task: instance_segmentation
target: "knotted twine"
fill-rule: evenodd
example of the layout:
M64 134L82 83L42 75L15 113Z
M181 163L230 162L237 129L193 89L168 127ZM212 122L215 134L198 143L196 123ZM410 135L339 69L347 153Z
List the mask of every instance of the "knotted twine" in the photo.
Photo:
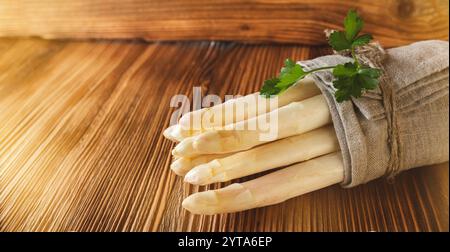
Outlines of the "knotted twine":
M385 50L381 47L379 43L375 42L357 49L357 55L358 61L365 65L381 70L382 74L379 79L379 86L382 97L386 117L388 133L388 142L390 153L390 157L385 174L389 180L392 180L399 172L401 157L400 158L401 153L399 147L401 139L399 138L398 131L398 124L396 120L395 93L392 87L391 80L385 70L383 63L387 56Z
M326 99L330 110L343 157L344 167L344 187L352 187L369 181L384 175L391 179L401 171L415 167L448 161L448 41L422 41L411 45L392 49L385 51L379 44L375 43L358 49L357 56L360 63L382 70L378 89L366 91L361 98L339 103L334 99L333 77L330 71L314 72L313 77ZM351 58L345 52L299 62L307 71L319 67L329 66L351 62Z

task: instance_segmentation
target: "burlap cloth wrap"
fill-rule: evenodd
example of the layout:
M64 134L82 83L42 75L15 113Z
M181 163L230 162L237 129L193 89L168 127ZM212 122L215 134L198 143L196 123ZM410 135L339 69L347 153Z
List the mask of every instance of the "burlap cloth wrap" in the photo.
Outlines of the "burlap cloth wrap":
M316 72L313 77L326 98L332 117L333 122L342 152L345 170L344 180L342 186L351 187L361 184L382 176L392 177L401 171L416 167L449 161L449 44L445 41L423 41L406 46L385 50L375 44L362 48L359 52L361 61L373 67L382 68L383 74L379 87L375 90L368 91L360 98L338 103L334 98L333 77L330 71ZM351 61L350 57L339 55L330 55L306 61L299 62L306 70L339 64Z

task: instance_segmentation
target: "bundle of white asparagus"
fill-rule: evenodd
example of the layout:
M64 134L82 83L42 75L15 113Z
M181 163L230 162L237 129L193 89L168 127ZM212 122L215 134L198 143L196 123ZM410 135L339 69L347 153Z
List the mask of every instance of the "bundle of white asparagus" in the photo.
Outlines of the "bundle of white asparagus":
M254 99L260 95L257 93L231 100L207 109L199 110L183 115L178 124L165 129L164 136L178 142L172 153L175 158L170 168L177 174L184 177L184 181L196 185L205 185L218 182L224 182L281 167L286 167L269 174L243 183L235 183L220 189L195 193L186 198L183 203L183 207L195 214L213 214L239 211L278 203L293 197L341 182L343 178L343 169L339 148L326 101L312 79L304 79L278 97L277 107L261 106L265 99ZM277 113L279 125L274 141L263 141L257 136L261 133L259 128L249 129L244 127L261 118L266 117L271 113ZM215 113L220 115L222 120L216 120L208 125L211 128L203 128L204 124L194 128L193 118L213 117ZM227 107L238 107L243 104L249 105L246 110L234 109L235 113L223 113ZM252 117L248 115L251 110L257 111ZM256 109L252 106L264 107L266 109ZM232 125L223 125L228 121Z
M387 50L387 60L378 66L385 69L378 89L355 100L339 103L335 100L331 73L325 71L314 74L312 78L303 79L277 97L279 103L271 103L271 99L258 99L257 93L231 100L216 106L195 111L183 115L178 123L165 130L164 136L178 143L173 151L174 159L171 169L189 183L196 185L205 185L218 182L224 182L277 168L282 168L244 183L235 183L220 189L194 193L183 200L183 207L195 214L213 214L239 211L278 203L294 197L338 183L347 188L362 184L384 175L391 175L411 168L448 161L449 157L448 87L449 83L448 41L424 41L405 46ZM348 58L336 54L298 63L306 70L349 62ZM264 133L264 127L248 127L263 122L268 118L278 118L276 134L270 141L262 140L260 136ZM369 56L367 64L372 64ZM276 104L268 107L267 103ZM381 50L375 53L385 53Z

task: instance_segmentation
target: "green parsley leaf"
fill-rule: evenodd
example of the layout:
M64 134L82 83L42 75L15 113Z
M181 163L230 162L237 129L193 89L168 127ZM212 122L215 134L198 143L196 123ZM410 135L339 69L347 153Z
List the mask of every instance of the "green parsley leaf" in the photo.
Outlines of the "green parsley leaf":
M367 44L373 39L371 35L369 34L365 34L363 35L362 35L356 38L352 43L352 45L353 47L360 46Z
M363 68L358 71L358 76L359 80L362 84L362 88L369 90L375 89L378 86L379 82L378 78L381 76L381 72L379 69L369 68Z
M338 102L348 100L352 97L358 98L362 95L364 91L374 89L378 86L381 73L380 69L376 69L360 64L355 54L359 52L355 48L369 43L373 37L369 34L359 35L364 25L364 23L355 10L350 10L347 15L344 21L344 31L335 31L331 33L328 42L335 51L350 50L353 61L347 63L334 66L329 66L321 67L305 72L301 66L289 59L284 62L284 66L281 70L277 77L265 81L260 93L268 97L279 94L310 73L331 69L334 77L333 85L336 89L335 93L335 97Z
M362 93L366 90L370 90L376 88L379 82L378 78L381 73L379 69L369 68L363 68L358 70L356 65L353 63L347 63L343 65L339 65L334 68L333 73L336 78L333 82L333 86L337 89L335 93L335 97L338 102L348 100L352 97L356 98L361 97Z
M297 64L293 61L290 59L286 59L285 64L285 65L281 70L279 76L280 81L277 83L277 87L281 89L285 89L289 87L294 84L300 79L304 77L305 73L301 66Z
M338 103L340 103L344 101L349 100L351 98L349 94L350 94L350 93L343 89L338 89L337 91L336 89L335 95L334 93L335 97L335 98Z
M335 93L335 97L338 102L343 102L341 101L349 100L352 96L357 98L361 96L362 94L362 88L359 86L358 77L356 76L349 77L345 76L344 76L336 78L333 82L333 86L337 89Z
M349 63L341 64L337 65L333 70L333 75L336 77L340 77L347 76L347 77L355 75L357 72L357 67L354 63L348 62Z
M264 95L267 99L268 98L272 95L274 95L278 94L281 90L277 87L276 86L279 81L279 79L277 78L270 78L272 79L265 80L263 85L260 91L260 95Z
M370 90L374 89L378 86L379 82L378 79L374 78L371 78L367 76L363 75L358 75L358 82L361 83L361 88L364 90Z
M347 40L345 32L339 31L335 31L331 33L329 37L329 43L332 48L336 51L340 51L348 49L351 49L352 43Z
M357 36L363 27L364 23L362 19L360 18L355 10L350 10L347 15L344 21L344 25L345 31L335 31L331 33L329 39L329 43L335 51L349 50L353 47L364 45L368 43L372 40L372 36L368 34L362 35L357 37Z
M293 59L288 58L287 59L286 58L284 62L285 66L281 69L281 71L279 72L284 73L285 70L293 67L296 65L295 61L291 60Z
M381 73L382 72L378 69L372 68L365 67L367 68L362 68L359 70L358 71L359 74L365 75L371 78L376 78L380 77Z
M284 63L284 67L280 71L278 77L266 80L263 85L260 91L260 94L269 97L272 95L276 95L282 92L294 84L299 80L303 78L307 74L300 65L296 64L292 59L286 59Z
M354 39L358 34L361 30L363 28L364 24L363 20L360 18L355 10L349 10L346 17L344 21L344 25L345 33L347 41L353 41Z

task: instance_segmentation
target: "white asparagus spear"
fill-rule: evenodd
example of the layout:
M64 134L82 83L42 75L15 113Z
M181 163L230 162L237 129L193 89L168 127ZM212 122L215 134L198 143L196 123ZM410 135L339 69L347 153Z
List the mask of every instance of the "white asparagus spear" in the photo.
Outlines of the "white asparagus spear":
M185 176L187 172L188 172L193 168L199 165L210 162L210 161L223 158L232 154L212 154L210 155L203 155L196 157L191 158L185 157L180 157L173 162L170 167L172 171L174 171L177 175L181 176Z
M177 142L181 141L183 138L179 132L178 129L181 127L178 124L170 126L163 131L163 136L172 141Z
M279 203L294 197L311 192L341 182L344 176L342 158L340 152L330 154L297 164L288 167L253 180L242 183L235 183L220 189L195 193L186 198L182 203L183 207L192 213L197 214L203 214L207 215L240 211Z
M230 123L235 123L239 121L248 119L248 118L269 112L274 109L284 106L292 102L302 100L320 94L320 91L315 84L312 78L305 78L294 85L278 96L278 102L277 106L269 106L270 100L260 96L259 92L227 101L221 104L215 106L194 111L186 114L181 117L178 124L184 129L193 129L202 131L206 125L194 125L194 117L200 118L199 121L206 121L210 122L209 128L213 127L215 128L223 126ZM211 120L216 116L221 115L218 120ZM234 111L234 113L224 113L227 111Z
M307 160L339 150L339 146L333 126L327 126L306 133L286 138L222 158L215 159L206 163L202 163L191 170L185 176L184 181L193 184L200 185L204 185L217 182L223 182L268 170Z
M203 130L184 129L178 124L171 126L164 130L163 135L168 139L175 142L179 142L186 138L197 135L205 131Z
M222 130L210 130L193 137L187 138L182 141L172 151L172 155L188 157L206 154L211 154L235 152L249 149L255 146L268 142L260 137L261 135L268 134L266 130L259 127L258 122L262 122L267 121L266 118L278 118L276 137L271 141L299 134L321 127L331 122L331 118L325 98L321 95L318 95L299 102L294 102L269 113L230 125L232 129ZM248 125L257 125L256 129L251 129Z

